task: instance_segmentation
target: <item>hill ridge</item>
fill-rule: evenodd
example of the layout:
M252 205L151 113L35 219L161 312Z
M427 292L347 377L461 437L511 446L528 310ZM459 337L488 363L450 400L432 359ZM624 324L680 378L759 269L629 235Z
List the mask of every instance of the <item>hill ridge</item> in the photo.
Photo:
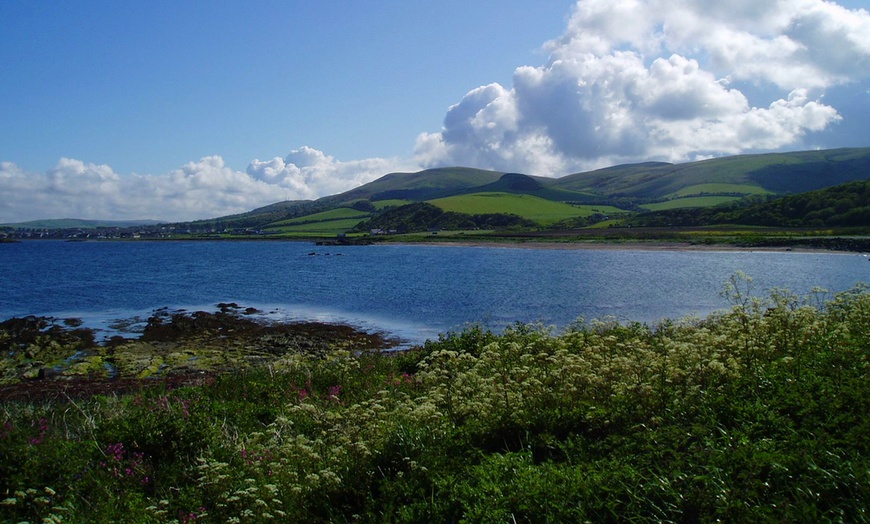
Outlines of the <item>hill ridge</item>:
M579 206L587 205L608 206L625 211L704 207L737 201L743 198L757 196L777 197L805 192L870 178L870 147L735 155L677 164L653 161L616 165L554 178L522 173L490 170L459 166L445 166L413 172L391 172L373 181L347 191L312 200L280 201L243 213L184 223L204 228L212 225L216 229L261 228L284 221L341 208L349 208L368 213L413 202L426 202L438 199L483 193L527 194L547 200Z

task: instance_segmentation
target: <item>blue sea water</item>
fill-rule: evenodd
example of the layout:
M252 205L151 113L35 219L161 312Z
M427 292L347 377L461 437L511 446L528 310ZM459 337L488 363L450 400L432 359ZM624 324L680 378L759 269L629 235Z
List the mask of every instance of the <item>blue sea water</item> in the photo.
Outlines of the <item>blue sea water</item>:
M135 327L158 308L214 310L219 301L260 309L264 316L277 319L337 321L386 332L415 344L474 322L498 331L515 322L539 322L562 329L582 316L586 319L613 317L621 321L652 322L694 314L701 316L729 305L719 296L727 279L739 270L752 277L754 293L765 296L770 288L781 287L803 294L818 286L836 293L870 279L868 259L860 254L774 252L523 249L507 247L396 245L324 247L305 242L264 241L130 242L87 242L31 241L0 245L0 319L33 314L83 319L88 326L103 330L123 320Z

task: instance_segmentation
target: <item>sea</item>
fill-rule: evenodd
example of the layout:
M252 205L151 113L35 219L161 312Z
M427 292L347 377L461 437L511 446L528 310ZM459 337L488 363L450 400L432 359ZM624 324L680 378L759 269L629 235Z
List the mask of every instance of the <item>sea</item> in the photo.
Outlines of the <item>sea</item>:
M400 339L409 346L475 325L498 332L518 322L541 324L559 331L575 323L597 319L654 324L663 320L705 315L730 307L722 294L726 281L741 272L752 279L747 288L751 294L764 298L773 288L784 288L803 296L823 288L829 296L870 280L870 266L866 254L823 252L607 249L520 248L499 246L419 245L322 246L300 241L99 241L73 242L40 240L0 244L0 319L33 315L77 320L105 337L141 331L147 318L159 310L215 311L222 302L255 309L264 319L279 321L318 321L344 323Z

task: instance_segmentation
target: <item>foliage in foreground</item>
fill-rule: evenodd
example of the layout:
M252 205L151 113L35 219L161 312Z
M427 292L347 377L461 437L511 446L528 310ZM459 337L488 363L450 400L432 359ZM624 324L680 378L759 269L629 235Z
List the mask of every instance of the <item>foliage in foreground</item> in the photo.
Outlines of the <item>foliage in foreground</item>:
M747 295L748 280L734 278L726 292L733 308L702 320L690 319L653 326L607 322L579 323L560 336L535 326L517 325L498 336L477 327L451 334L415 350L397 354L331 352L324 357L290 356L268 369L219 376L210 384L173 390L153 388L135 394L49 404L5 403L0 414L0 516L4 521L87 522L264 522L268 520L318 522L555 522L838 521L870 521L870 293L862 287L823 300L819 293L803 299L779 290L763 301Z

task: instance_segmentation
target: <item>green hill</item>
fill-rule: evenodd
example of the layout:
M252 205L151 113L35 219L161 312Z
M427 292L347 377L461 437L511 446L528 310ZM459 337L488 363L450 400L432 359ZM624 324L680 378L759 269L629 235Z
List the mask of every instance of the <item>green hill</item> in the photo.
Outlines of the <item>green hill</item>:
M214 226L221 225L228 228L258 228L274 222L290 218L303 216L325 210L329 207L313 201L298 201L282 201L244 213L216 218L191 222L190 225L196 227Z
M363 199L374 201L397 199L416 201L428 200L462 192L497 181L504 173L476 169L456 167L431 169L414 173L391 173L362 186L340 194L322 198L318 202L338 204Z
M376 201L390 199L421 201L478 193L505 193L533 195L546 200L561 202L607 204L622 208L700 197L727 197L734 199L752 195L782 195L799 193L833 186L851 181L870 178L870 147L828 150L732 156L682 164L651 162L617 166L555 178L549 178L513 173L504 173L464 168L441 168L412 173L393 173L348 192L320 199L320 203L336 205L361 199ZM697 205L708 206L723 200L679 201L670 207Z
M495 182L474 188L475 193L506 193L532 195L547 200L561 202L588 202L600 200L600 196L589 193L569 190L553 187L554 178L537 177L516 173L506 173Z
M633 226L652 226L687 227L703 225L728 224L756 226L791 227L870 227L870 179L779 198L769 201L759 202L755 199L748 199L731 205L706 208L666 210L637 216L629 221Z
M870 178L870 147L781 153L740 155L680 164L649 162L616 166L555 178L460 167L446 167L411 173L392 173L349 191L311 201L290 201L280 202L244 213L182 224L194 230L214 229L219 230L266 229L271 232L334 234L355 226L354 220L365 220L392 207L422 202L433 201L446 210L470 215L491 213L515 215L536 221L539 225L591 215L655 211L671 213L655 220L677 220L676 216L712 217L691 210L729 204L744 207L745 197L769 198L803 193ZM70 220L13 223L14 227L47 228L89 228L103 226L126 227L134 223ZM328 213L341 207L354 210L339 219ZM834 215L821 208L815 217L825 223ZM507 195L527 197L524 201ZM503 195L493 199L492 194Z
M321 212L271 223L264 228L267 233L299 234L308 233L325 236L331 236L341 234L353 228L361 221L369 218L372 213L352 208L343 207Z
M409 204L431 202L444 212L467 216L488 215L514 215L537 226L584 225L612 215L630 212L645 213L636 223L702 223L706 220L722 221L728 212L730 219L756 223L775 222L781 224L813 221L824 224L844 218L843 199L833 206L814 207L810 218L793 217L788 210L762 211L753 219L747 214L749 205L788 195L795 195L870 178L870 151L869 147L782 153L741 155L680 164L649 162L616 166L555 178L460 167L429 169L414 173L392 173L349 191L311 201L289 201L279 202L244 213L181 224L192 231L224 231L263 230L270 233L294 235L335 235L354 229L360 223ZM144 221L124 222L87 221L66 219L13 224L14 227L45 228L65 228L122 227L149 223ZM715 209L703 213L698 209Z
M744 196L752 194L794 194L828 187L851 181L870 178L870 148L850 148L830 150L732 156L682 164L649 163L619 166L568 176L554 180L553 187L613 197L619 196L645 200L658 199L664 200L688 196Z
M673 213L664 217L670 221L674 212L686 209L686 216L697 214L690 209L709 208L724 204L743 205L741 199L748 197L764 199L828 187L850 181L870 178L870 147L819 151L734 156L681 164L651 162L617 166L555 178L455 167L431 169L413 173L392 173L352 190L313 201L280 203L244 214L221 219L225 224L264 227L269 231L290 234L336 234L352 229L365 232L365 227L354 228L354 220L364 221L410 203L431 202L443 211L468 216L491 214L517 216L543 227L554 223L583 224L626 211L660 211ZM329 211L349 208L339 219ZM443 223L459 224L451 214ZM387 219L388 223L408 222L408 216L399 220Z

